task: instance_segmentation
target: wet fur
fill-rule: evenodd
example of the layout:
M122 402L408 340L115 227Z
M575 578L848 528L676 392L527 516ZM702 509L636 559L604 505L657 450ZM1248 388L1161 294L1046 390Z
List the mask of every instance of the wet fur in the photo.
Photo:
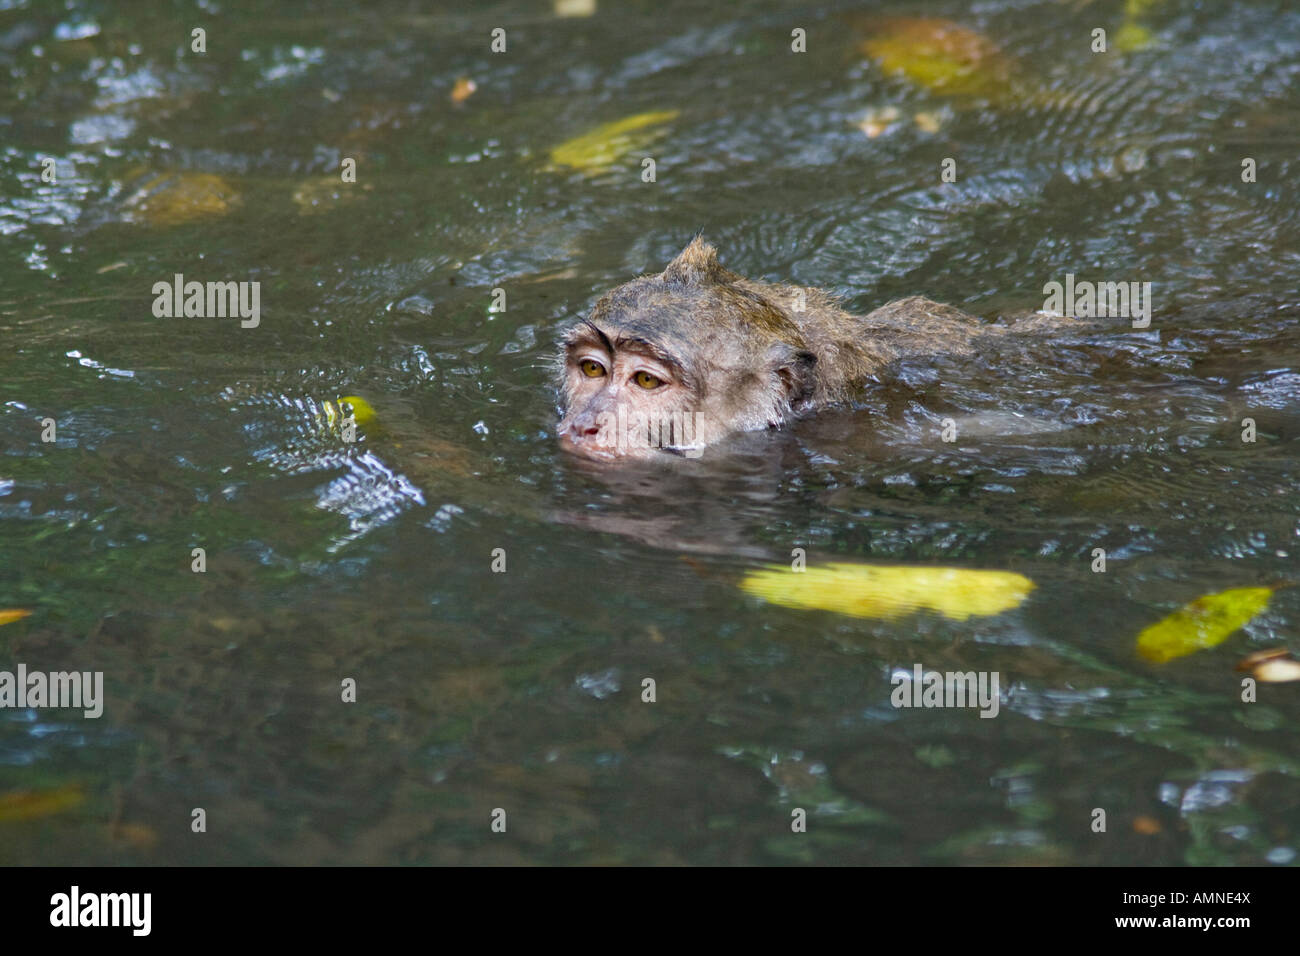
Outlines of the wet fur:
M672 366L693 394L696 408L705 410L715 424L709 442L728 432L781 426L802 413L850 400L866 383L885 379L894 363L929 356L965 356L973 354L976 336L999 331L956 309L918 296L892 302L862 317L845 311L833 296L814 288L751 280L723 268L714 247L697 237L659 274L640 277L610 291L597 302L590 316L570 329L564 340L564 356L584 345L599 341L611 351L630 342ZM567 376L560 382L567 423L572 420L574 394Z

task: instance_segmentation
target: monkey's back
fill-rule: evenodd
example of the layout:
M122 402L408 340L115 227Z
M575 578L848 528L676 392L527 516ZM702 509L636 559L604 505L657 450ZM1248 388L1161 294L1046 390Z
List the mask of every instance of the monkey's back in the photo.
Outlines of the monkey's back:
M783 305L803 336L810 351L817 356L815 404L829 404L850 399L855 391L868 382L881 380L896 363L939 357L965 359L975 354L975 340L979 335L996 330L957 308L919 296L895 300L861 317L842 309L835 298L818 289L779 284L768 284L742 280L764 295Z

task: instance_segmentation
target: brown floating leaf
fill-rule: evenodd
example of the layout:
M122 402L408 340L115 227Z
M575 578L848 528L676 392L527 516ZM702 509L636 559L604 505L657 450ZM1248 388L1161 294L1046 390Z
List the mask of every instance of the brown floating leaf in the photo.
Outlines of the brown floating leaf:
M1256 663L1251 669L1253 676L1259 681L1269 683L1280 683L1300 680L1300 662L1288 656L1286 657L1272 657Z
M1289 650L1285 648L1272 648L1252 652L1236 664L1235 669L1239 671L1250 670L1262 662L1279 658L1287 658L1291 656Z
M477 90L477 86L473 79L463 76L456 79L452 90L450 94L451 101L456 104L460 104L466 101Z

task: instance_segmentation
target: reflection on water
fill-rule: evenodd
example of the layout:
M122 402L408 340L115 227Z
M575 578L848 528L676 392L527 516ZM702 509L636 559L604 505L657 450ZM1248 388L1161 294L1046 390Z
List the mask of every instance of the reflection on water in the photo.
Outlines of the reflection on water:
M0 860L7 862L1293 863L1300 840L1295 684L1261 684L1248 704L1233 665L1253 649L1294 646L1298 591L1286 587L1225 643L1157 666L1135 654L1140 631L1205 593L1296 581L1300 369L1297 138L1300 14L1284 2L1152 2L1132 21L1114 4L929 4L922 27L901 4L603 4L588 18L510 0L486 10L336 4L279 13L241 2L146 15L106 3L0 9L0 452L0 609L31 609L0 627L0 667L104 671L108 702L100 721L29 708L0 710ZM1044 306L1043 284L1065 277L1153 283L1152 327L1107 318L999 338L973 361L910 369L846 407L775 434L743 435L700 461L602 471L558 453L548 372L559 330L611 286L663 264L701 229L737 272L831 288L859 311L918 292L1005 324ZM788 565L799 548L813 567L833 562L1017 572L1037 585L1016 609L962 620L925 610L889 619L767 604L738 585L760 565ZM891 707L891 675L915 667L1000 674L1000 712ZM151 287L175 276L261 284L261 320L153 317ZM338 398L364 396L377 415L346 435ZM195 805L220 822L221 839L197 843L187 827ZM488 831L493 807L509 811L509 841ZM206 53L186 46L196 22L210 23ZM1106 55L1088 50L1096 26L1116 40ZM792 28L807 30L808 54L789 52ZM793 809L809 811L808 833L789 832ZM505 55L488 48L495 26L511 37ZM1089 831L1096 807L1107 809L1107 835Z

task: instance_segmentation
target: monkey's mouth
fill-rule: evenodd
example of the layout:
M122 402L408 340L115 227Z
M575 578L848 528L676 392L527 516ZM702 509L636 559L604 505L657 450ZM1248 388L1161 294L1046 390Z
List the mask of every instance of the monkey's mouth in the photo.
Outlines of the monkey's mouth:
M620 459L616 449L607 446L599 445L592 441L580 438L567 431L561 431L559 438L560 447L565 451L583 458L598 461L614 461Z
M621 446L599 442L596 435L581 434L580 430L561 425L558 436L560 447L566 452L592 461L607 462L659 460L678 457L699 458L702 452L702 446L651 445L629 444Z

